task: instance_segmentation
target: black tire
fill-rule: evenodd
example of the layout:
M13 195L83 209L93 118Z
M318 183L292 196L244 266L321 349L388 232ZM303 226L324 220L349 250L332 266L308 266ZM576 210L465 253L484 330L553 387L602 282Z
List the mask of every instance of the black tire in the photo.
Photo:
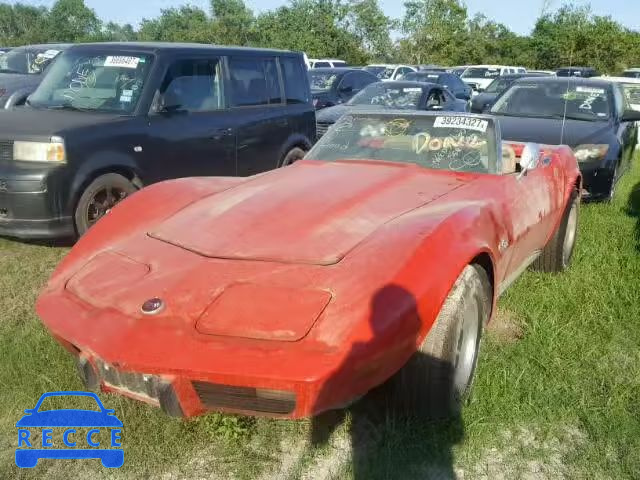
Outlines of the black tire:
M74 214L74 218L77 235L82 236L101 218L108 213L113 206L128 196L134 193L137 189L133 183L123 176L115 173L108 173L98 177L88 185L78 200Z
M573 191L566 208L561 222L558 228L549 242L545 247L540 255L534 262L531 267L533 270L547 273L560 273L566 271L570 265L573 255L578 229L580 198L578 191Z
M305 156L306 152L302 149L298 147L295 147L289 151L284 157L281 164L281 168L292 164L301 159Z
M480 265L468 265L457 279L428 335L419 349L391 381L393 396L390 405L403 414L430 419L439 419L458 415L471 390L479 351L482 332L491 315L492 301L492 292L491 285L487 272Z

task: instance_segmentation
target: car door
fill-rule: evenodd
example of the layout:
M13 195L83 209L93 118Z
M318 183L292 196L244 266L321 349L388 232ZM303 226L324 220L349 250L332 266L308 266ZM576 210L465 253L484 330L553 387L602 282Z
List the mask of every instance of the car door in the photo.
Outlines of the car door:
M240 55L231 55L228 59L228 86L230 102L230 122L236 133L237 145L237 171L239 176L247 176L273 169L278 167L284 154L283 149L291 131L290 121L284 96L279 66L275 57L259 57Z
M512 246L513 250L508 271L513 274L518 272L532 261L534 255L540 252L544 248L563 214L563 206L566 178L564 171L549 155L542 155L536 167L522 175L518 173L504 174L503 179L502 210L504 214L504 220L508 225L506 238L500 239L503 250Z
M141 159L146 184L172 178L207 175L236 175L235 142L235 132L229 125L223 87L221 57L214 55L175 56L167 65L165 75L157 90L148 118L148 141L142 146Z
M621 171L617 173L620 175L630 167L635 150L637 139L637 127L635 122L627 122L621 121L625 111L631 109L626 97L619 86L615 85L613 87L615 110L615 120L617 131L617 136L622 149L621 166Z

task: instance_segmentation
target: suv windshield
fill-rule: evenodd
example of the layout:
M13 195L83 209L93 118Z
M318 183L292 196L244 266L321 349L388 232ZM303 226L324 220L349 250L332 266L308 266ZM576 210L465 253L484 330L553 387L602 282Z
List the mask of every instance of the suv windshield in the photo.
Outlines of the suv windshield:
M430 169L485 173L496 173L501 170L497 160L497 144L495 128L492 120L480 117L448 115L359 113L342 116L315 145L305 158L324 161L367 160L416 164Z
M348 102L349 105L374 105L397 109L418 109L423 92L422 87L404 87L391 85L389 86L381 83L372 84L366 87Z
M561 119L565 117L569 119L589 121L607 121L611 115L612 105L609 90L599 86L581 85L565 80L556 82L532 83L527 82L514 84L503 94L492 108L490 113L512 116L527 117L556 118Z
M311 90L316 92L323 91L329 91L335 83L338 77L338 74L334 72L320 72L312 70L308 72L308 75L311 87Z
M29 104L36 108L59 109L72 109L101 112L114 112L128 114L134 111L146 82L152 61L152 56L143 54L129 54L113 55L113 52L101 53L69 50L62 54L50 70L36 91L31 95Z
M500 76L500 69L494 68L476 68L472 67L467 69L462 75L461 78L494 78Z
M42 73L51 62L61 51L54 46L38 48L24 47L14 49L5 54L0 56L0 73L25 74L31 74L36 75Z
M363 69L371 73L381 80L386 80L391 78L395 70L395 67L375 66L368 66Z

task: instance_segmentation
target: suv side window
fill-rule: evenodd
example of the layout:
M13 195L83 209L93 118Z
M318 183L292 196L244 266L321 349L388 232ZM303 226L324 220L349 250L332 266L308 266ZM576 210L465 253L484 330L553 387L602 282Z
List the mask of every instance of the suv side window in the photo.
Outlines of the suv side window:
M308 103L309 99L309 94L305 86L308 82L306 73L302 69L301 63L295 59L290 57L280 57L280 63L284 80L286 103L293 104Z
M355 79L355 87L357 91L361 90L370 84L376 81L376 79L373 79L370 75L362 73L354 73L353 75Z
M617 116L621 118L625 110L630 109L626 101L625 95L622 93L621 88L614 84L613 89L613 93L616 111Z
M175 61L169 68L160 88L160 103L155 105L154 110L158 111L164 109L177 109L192 112L219 110L224 108L222 85L219 59L185 59Z
M338 91L340 92L344 91L344 93L353 93L356 89L356 76L352 73L346 73L342 79L338 87Z
M236 57L230 57L229 62L229 70L231 86L231 90L232 106L236 107L255 106L260 106L281 103L281 97L280 86L276 63L273 58L268 58L264 59L258 58Z

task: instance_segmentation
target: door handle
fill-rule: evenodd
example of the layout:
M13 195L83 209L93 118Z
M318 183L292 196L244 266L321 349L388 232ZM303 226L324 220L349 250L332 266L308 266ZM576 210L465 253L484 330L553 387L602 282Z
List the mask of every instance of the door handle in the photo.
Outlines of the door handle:
M231 136L233 133L233 128L223 128L225 129L220 129L216 130L212 133L210 138L214 140L219 140L224 137Z

